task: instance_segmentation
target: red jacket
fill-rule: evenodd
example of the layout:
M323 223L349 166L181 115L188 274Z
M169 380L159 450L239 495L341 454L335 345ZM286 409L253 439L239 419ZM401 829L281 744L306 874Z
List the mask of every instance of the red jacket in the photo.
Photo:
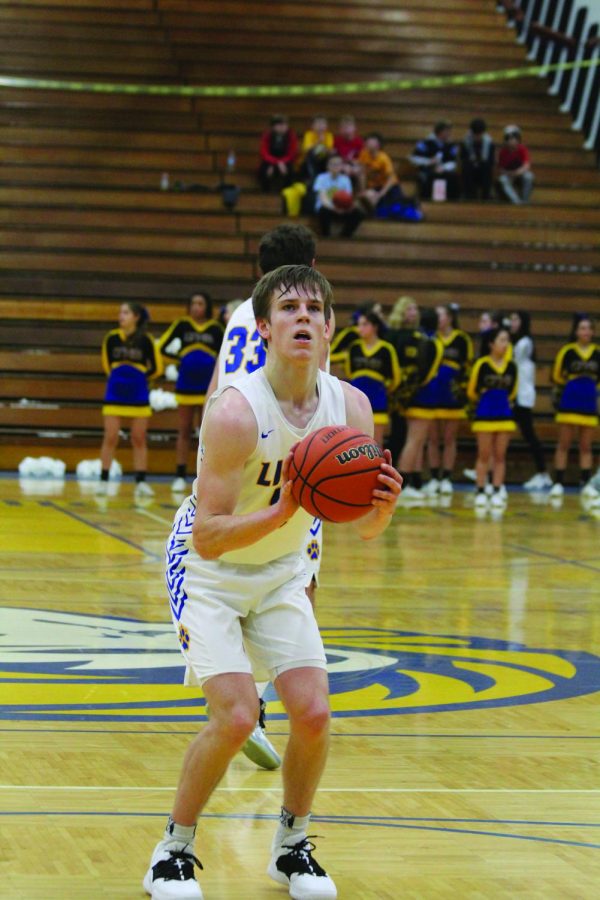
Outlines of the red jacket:
M518 169L526 163L530 162L530 156L527 149L524 145L520 144L513 150L507 147L501 147L499 152L498 163L499 168L508 171L512 171Z
M286 149L284 155L276 157L271 154L271 149L270 144L271 134L270 130L265 131L262 136L260 147L260 153L261 159L270 164L275 165L280 162L288 164L294 161L298 154L298 139L296 133L290 128L286 134L287 140Z

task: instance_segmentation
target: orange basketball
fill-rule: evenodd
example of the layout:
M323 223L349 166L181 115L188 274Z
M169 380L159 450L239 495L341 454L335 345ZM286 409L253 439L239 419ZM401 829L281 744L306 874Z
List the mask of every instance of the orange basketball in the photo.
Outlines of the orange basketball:
M342 190L337 190L333 195L331 199L335 207L340 210L349 210L353 205L354 200L353 196L350 192Z
M308 513L327 521L338 523L351 521L361 517L373 508L371 502L374 488L382 485L378 480L384 453L374 439L358 430L345 425L322 428L310 434L296 446L290 466L290 476L293 496Z

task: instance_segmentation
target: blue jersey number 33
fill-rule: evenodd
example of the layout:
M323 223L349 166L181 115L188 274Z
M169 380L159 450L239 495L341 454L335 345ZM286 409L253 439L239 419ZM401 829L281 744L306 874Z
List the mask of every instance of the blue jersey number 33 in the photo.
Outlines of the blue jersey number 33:
M229 350L225 363L225 370L227 374L235 372L242 368L246 372L250 373L264 366L266 359L266 353L260 335L255 329L249 340L248 329L242 326L233 327L228 336Z

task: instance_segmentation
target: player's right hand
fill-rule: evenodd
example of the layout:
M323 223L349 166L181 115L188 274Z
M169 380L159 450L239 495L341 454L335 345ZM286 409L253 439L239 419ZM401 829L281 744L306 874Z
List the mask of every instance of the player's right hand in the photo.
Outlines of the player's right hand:
M289 476L290 465L296 444L290 450L283 464L280 494L276 505L282 518L282 524L284 524L299 510L299 505L292 495L292 482Z

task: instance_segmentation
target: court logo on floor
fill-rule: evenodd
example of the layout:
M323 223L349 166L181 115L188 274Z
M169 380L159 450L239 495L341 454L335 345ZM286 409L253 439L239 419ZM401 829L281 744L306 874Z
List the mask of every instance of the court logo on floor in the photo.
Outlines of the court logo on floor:
M189 721L204 716L204 702L198 689L182 685L184 670L178 642L189 645L189 634L175 631L170 623L157 623L118 618L25 609L0 608L0 681L0 718L8 719L115 721ZM527 704L576 697L600 690L600 657L584 652L535 649L524 645L473 636L428 634L369 628L324 628L322 632L327 652L333 715L343 717L434 712ZM273 718L283 718L284 713L273 691L268 711Z

